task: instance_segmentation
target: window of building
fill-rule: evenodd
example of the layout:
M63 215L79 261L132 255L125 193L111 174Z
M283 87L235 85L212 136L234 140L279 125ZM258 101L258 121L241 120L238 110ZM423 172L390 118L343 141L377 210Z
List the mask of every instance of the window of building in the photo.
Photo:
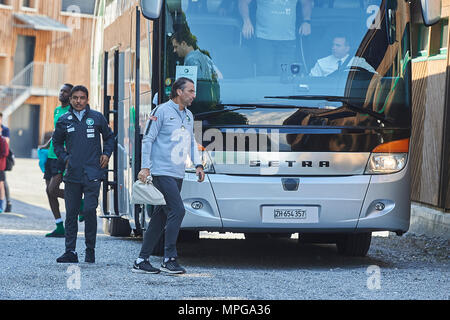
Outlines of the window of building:
M430 28L425 26L426 25L420 25L418 29L418 49L417 56L428 56L429 43L430 35Z
M86 14L93 15L95 12L95 8L96 0L62 0L62 11L65 12L82 14Z
M441 22L441 35L440 48L440 52L441 54L445 54L447 53L448 43L448 36L449 38L448 31L448 17L447 19L443 19Z
M448 44L448 18L444 18L438 23L430 27L426 27L423 23L417 23L413 25L412 40L413 38L413 48L414 58L420 59L429 59L433 60L446 59Z
M37 10L38 2L38 0L21 0L21 8L27 10L31 9L33 10Z
M11 6L11 1L13 0L0 0L0 6Z

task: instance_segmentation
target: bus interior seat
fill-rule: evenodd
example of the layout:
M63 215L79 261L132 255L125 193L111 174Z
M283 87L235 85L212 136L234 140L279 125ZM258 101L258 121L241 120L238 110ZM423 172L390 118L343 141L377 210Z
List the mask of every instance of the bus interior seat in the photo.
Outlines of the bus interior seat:
M209 52L214 63L226 78L239 78L248 77L254 74L254 70L250 52L248 48L241 45L241 23L238 19L231 17L223 17L216 15L190 15L188 21L190 21L189 27L192 34L196 36L198 41L198 47Z
M232 46L234 47L229 47L224 50L221 50L213 54L213 59L216 65L222 73L225 78L244 78L253 77L255 72L254 69L254 60L249 49L250 48L238 46Z
M188 20L191 33L198 39L198 45L201 49L209 51L213 47L225 47L239 44L240 40L241 24L238 20L230 17L223 17L212 15L191 15Z

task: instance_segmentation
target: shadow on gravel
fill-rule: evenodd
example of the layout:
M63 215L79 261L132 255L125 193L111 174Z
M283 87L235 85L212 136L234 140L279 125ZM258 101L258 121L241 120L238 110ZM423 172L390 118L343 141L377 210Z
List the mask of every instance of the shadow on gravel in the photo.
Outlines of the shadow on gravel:
M11 213L17 214L26 215L30 213L36 214L40 216L41 215L47 217L49 213L51 216L51 211L47 208L42 208L44 207L37 206L15 199L11 199L12 207ZM6 213L1 213L0 216L4 214Z
M182 243L177 244L180 260L187 265L202 267L237 268L281 269L318 268L331 269L329 268L365 267L371 265L376 265L383 268L393 268L394 264L370 257L370 250L367 257L349 257L338 255L337 250L335 245L312 244L298 244L297 239L269 239L265 240L251 241L236 239L200 239L198 242Z

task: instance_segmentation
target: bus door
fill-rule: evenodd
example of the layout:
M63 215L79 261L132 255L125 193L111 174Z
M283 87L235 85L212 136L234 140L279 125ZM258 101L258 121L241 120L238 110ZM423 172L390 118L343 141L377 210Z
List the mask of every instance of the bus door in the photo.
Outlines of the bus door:
M104 114L106 118L112 126L115 137L115 147L112 159L112 171L108 166L108 174L103 183L103 202L102 200L103 213L102 218L107 218L104 224L104 232L113 236L128 236L132 232L128 220L122 217L130 214L129 201L130 184L129 179L130 147L128 135L130 125L129 121L131 109L130 106L130 97L126 97L125 92L125 53L116 50L112 58L110 58L108 52L105 52L104 61ZM113 96L108 95L109 92L113 92ZM111 99L113 106L111 110Z

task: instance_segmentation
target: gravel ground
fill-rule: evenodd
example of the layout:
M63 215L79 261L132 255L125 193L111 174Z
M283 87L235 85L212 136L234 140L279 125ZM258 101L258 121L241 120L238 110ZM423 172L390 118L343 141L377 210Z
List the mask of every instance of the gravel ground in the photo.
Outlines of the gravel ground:
M56 264L55 260L63 251L63 239L45 239L43 231L20 231L2 229L0 233L1 276L0 281L0 298L7 299L205 299L378 299L450 299L449 259L448 241L414 236L380 238L375 237L367 258L345 258L337 255L335 247L330 245L298 245L295 239L249 243L241 239L222 239L206 238L196 242L179 245L180 261L188 270L188 274L182 276L146 275L131 273L131 265L140 248L140 240L113 238L99 234L97 250L97 263L91 265L82 262L75 266ZM379 289L370 290L367 285L369 277L368 267L374 265L380 269ZM81 234L78 245L80 261L84 259L83 238ZM74 269L79 271L79 286L74 281ZM160 264L160 258L153 256L151 260L154 265Z
M186 299L272 299L276 300L331 299L343 300L364 299L429 299L450 300L449 241L439 238L429 238L408 233L401 238L391 234L387 237L374 237L367 258L351 258L339 256L334 245L299 245L295 239L279 239L251 242L244 240L241 234L222 234L202 233L199 242L179 244L180 263L189 271L186 275L178 276L136 274L131 272L132 263L140 249L141 241L133 238L113 238L102 234L100 218L95 264L78 263L74 265L56 264L55 259L64 252L64 239L44 237L54 226L45 196L41 174L32 169L36 161L19 159L17 166L25 169L11 172L8 177L14 199L12 213L0 214L0 300L36 299L40 300L55 299L75 300L80 299L122 300L147 299L163 300ZM84 243L83 224L80 225L77 247L80 261L84 261ZM152 257L151 262L157 267L160 263L160 257ZM22 187L20 182L28 184L27 188Z

